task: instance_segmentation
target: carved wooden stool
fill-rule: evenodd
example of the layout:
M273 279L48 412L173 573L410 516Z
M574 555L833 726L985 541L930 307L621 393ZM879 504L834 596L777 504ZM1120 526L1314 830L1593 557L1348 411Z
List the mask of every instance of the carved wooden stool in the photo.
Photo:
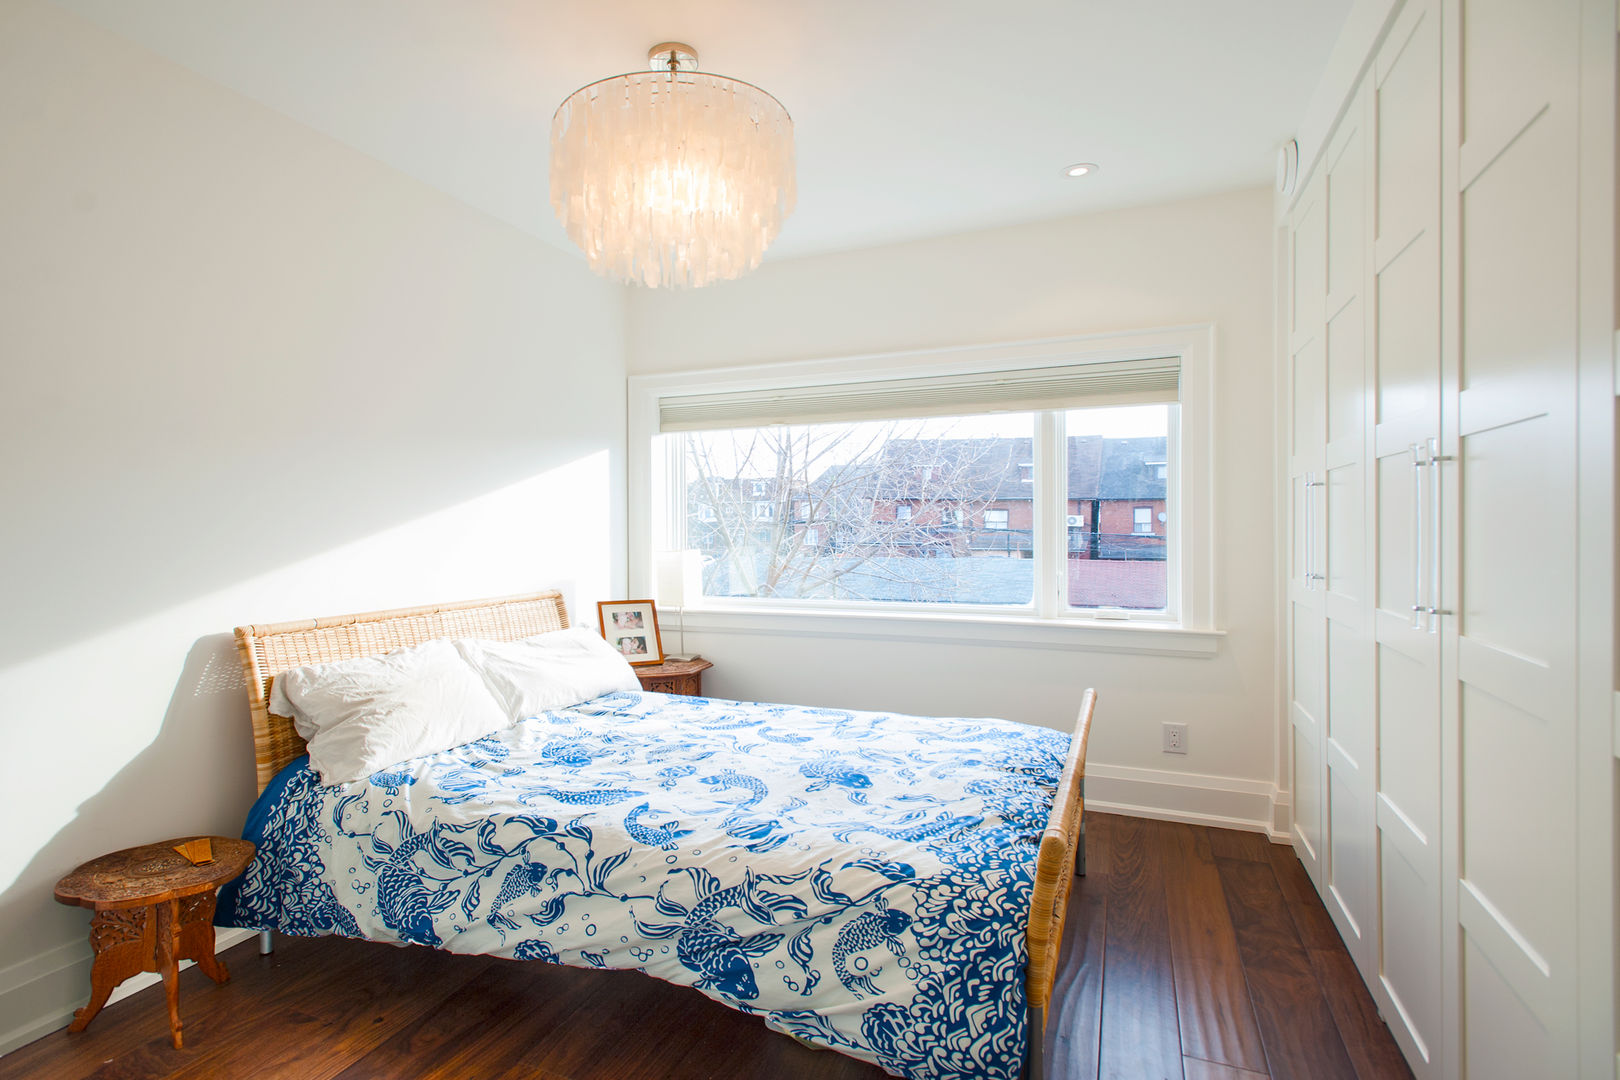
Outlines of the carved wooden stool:
M95 954L90 1001L76 1012L69 1031L82 1032L105 1004L113 989L129 977L144 972L160 972L165 983L173 1047L182 1048L182 1025L178 1015L178 961L190 958L217 984L229 979L224 964L216 959L213 917L218 887L241 874L255 855L255 846L248 841L219 837L186 837L114 852L80 866L55 886L57 901L94 910L90 939Z
M669 660L656 665L642 665L634 669L645 691L688 696L702 696L701 685L702 672L714 666L708 661L700 658L688 661Z

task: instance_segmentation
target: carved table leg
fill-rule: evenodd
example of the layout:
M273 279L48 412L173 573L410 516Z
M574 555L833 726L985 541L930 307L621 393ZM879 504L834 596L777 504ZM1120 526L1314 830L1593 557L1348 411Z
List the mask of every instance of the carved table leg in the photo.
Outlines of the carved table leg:
M93 918L89 937L95 956L92 972L92 988L89 1003L75 1012L75 1018L69 1026L71 1032L83 1031L104 1006L113 990L127 978L146 970L152 954L150 908L96 911Z
M178 965L176 951L178 933L177 916L177 902L170 900L157 905L155 965L165 985L173 1046L177 1049L182 1049L182 1025L178 1009Z
M190 896L179 901L179 917L177 959L192 959L216 984L228 981L229 975L224 963L215 957L215 931L212 923L217 897L214 892Z
M69 1032L82 1032L105 1005L116 983L93 978L92 993L88 1004L75 1011L73 1020L68 1027Z

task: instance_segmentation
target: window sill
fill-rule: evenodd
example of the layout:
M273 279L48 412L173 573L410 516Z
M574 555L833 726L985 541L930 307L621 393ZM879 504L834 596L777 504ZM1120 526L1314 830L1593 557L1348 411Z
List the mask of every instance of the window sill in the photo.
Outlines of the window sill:
M1190 629L1174 624L1101 620L1052 620L967 614L884 612L857 613L764 607L747 609L661 609L661 630L666 636L673 628L672 616L683 618L687 630L705 633L902 641L1064 649L1170 656L1209 657L1216 654L1226 631Z

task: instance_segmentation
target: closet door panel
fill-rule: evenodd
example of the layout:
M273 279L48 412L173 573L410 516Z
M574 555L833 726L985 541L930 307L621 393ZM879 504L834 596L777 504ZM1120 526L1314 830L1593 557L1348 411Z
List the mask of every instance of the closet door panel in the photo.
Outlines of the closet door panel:
M1552 1063L1568 1053L1552 1043L1554 1037L1516 991L1509 975L1498 968L1472 938L1465 942L1462 954L1462 993L1469 1006L1469 1021L1463 1033L1464 1074L1472 1080L1523 1080L1530 1077L1574 1076L1556 1071Z
M1569 589L1573 582L1573 515L1568 508L1570 480L1559 481L1557 462L1568 438L1552 430L1548 417L1544 415L1468 435L1462 441L1461 531L1468 544L1460 563L1463 633L1472 641L1545 666L1567 630Z
M1421 234L1432 231L1436 220L1440 173L1439 139L1440 119L1440 81L1437 16L1423 4L1411 2L1377 60L1375 104L1377 198L1375 204L1374 259L1382 265ZM1431 313L1438 307L1437 287L1430 306Z
M1331 140L1325 157L1326 297L1324 313L1325 373L1324 485L1326 710L1323 735L1323 835L1327 848L1322 882L1327 906L1359 969L1373 971L1374 952L1369 934L1376 922L1375 890L1372 677L1367 558L1367 440L1368 430L1366 302L1368 191L1364 128L1369 102L1359 93Z
M1293 804L1293 846L1318 889L1324 888L1324 729L1327 707L1326 622L1327 501L1326 497L1327 361L1325 326L1327 267L1325 181L1320 173L1306 186L1291 218L1290 247L1289 459L1288 484L1292 545L1288 583L1290 660L1288 674Z
M1456 352L1453 456L1443 490L1456 531L1454 592L1441 600L1447 646L1443 704L1456 741L1456 772L1447 797L1454 802L1454 904L1445 911L1460 931L1455 971L1461 990L1457 1022L1463 1076L1574 1075L1577 895L1575 767L1578 742L1576 702L1577 552L1576 334L1580 235L1578 225L1577 0L1457 0L1460 94L1457 106Z
M1380 720L1380 799L1397 812L1400 826L1412 834L1411 840L1429 847L1433 873L1438 871L1438 857L1431 845L1440 833L1440 793L1436 780L1440 765L1439 731L1435 719L1439 709L1439 690L1432 663L1425 658L1414 659L1396 648L1380 645L1378 652L1378 712ZM1432 893L1432 905L1438 910L1438 888Z
M1553 98L1562 96L1578 57L1576 36L1578 4L1567 0L1464 0L1457 25L1461 36L1462 143L1475 143L1475 154L1503 145ZM1471 178L1465 175L1460 181L1465 188ZM1571 157L1568 165L1572 176L1575 159Z
M1402 446L1436 434L1439 408L1439 256L1437 239L1432 229L1395 253L1389 262L1378 270L1376 277L1377 320L1375 358L1375 406L1378 425L1393 431L1392 425L1404 429L1382 437Z
M1362 763L1335 756L1339 744L1329 741L1327 804L1330 817L1328 836L1332 847L1330 860L1329 907L1347 947L1355 954L1362 945L1370 946L1377 910L1374 877L1359 868L1375 864L1375 827L1372 808L1361 791Z
M1319 178L1310 183L1302 194L1291 224L1292 306L1291 331L1296 340L1314 334L1324 321L1326 288L1326 231L1321 195L1323 183Z
M1478 388L1539 397L1546 392L1569 389L1575 344L1576 234L1574 177L1551 163L1571 154L1567 117L1542 116L1525 129L1463 193L1462 241L1467 271L1463 281L1461 388L1464 392ZM1549 386L1547 377L1558 379L1561 385Z
M1574 885L1569 862L1569 844L1552 840L1544 828L1547 819L1573 819L1574 800L1567 759L1548 751L1559 742L1555 728L1563 724L1518 708L1467 683L1462 688L1462 769L1468 781L1463 792L1461 812L1464 834L1465 889L1490 910L1491 916L1538 969L1559 958L1569 932L1567 898ZM1534 791L1538 808L1526 814L1524 798L1503 797L1509 793Z
M1398 842L1403 833L1380 827L1381 948L1383 965L1377 987L1391 1007L1383 1010L1386 1022L1401 1044L1415 1073L1421 1075L1434 1058L1442 1019L1442 979L1437 957L1440 928L1440 906L1434 892L1434 871L1427 863L1437 860L1432 848L1418 842ZM1386 806L1380 804L1381 817L1387 817Z
M1373 480L1372 485L1377 758L1377 874L1379 894L1378 978L1371 981L1391 1030L1419 1078L1438 1075L1443 1025L1442 933L1440 642L1413 608L1426 603L1433 569L1433 466L1427 465L1429 442L1440 434L1441 371L1440 154L1440 19L1435 4L1409 0L1375 61L1372 278L1375 315L1372 334Z
M1380 455L1376 461L1376 527L1373 539L1377 549L1377 575L1376 604L1380 640L1404 636L1393 632L1409 627L1412 617L1411 608L1417 599L1418 553L1413 542L1416 525L1414 499L1415 472L1409 447L1398 445L1393 452ZM1421 647L1430 644L1415 637L1409 644Z
M1303 344L1293 356L1294 455L1303 462L1310 462L1313 468L1320 469L1326 429L1325 388L1325 371L1326 359L1323 340L1319 333Z
M1361 621L1360 603L1367 593L1364 587L1366 544L1365 487L1363 470L1359 461L1329 467L1325 472L1326 485L1323 495L1325 503L1325 587L1329 594L1329 611L1334 617L1351 621L1359 625Z
M1326 377L1327 407L1326 437L1329 445L1353 447L1357 450L1365 431L1365 412L1366 396L1365 311L1359 295L1351 295L1326 325L1327 341Z
M1363 960L1361 945L1370 946L1377 913L1374 806L1368 781L1373 767L1372 709L1372 681L1364 674L1372 668L1366 636L1359 626L1331 619L1328 624L1328 721L1326 751L1329 860L1329 907L1353 956Z
M1319 877L1321 867L1323 811L1322 802L1322 717L1325 698L1325 620L1318 612L1296 605L1292 645L1292 672L1295 689L1291 712L1294 739L1295 823L1296 839L1302 841L1301 858L1321 889L1325 884Z
M1330 318L1337 314L1345 300L1361 291L1366 235L1364 228L1366 187L1362 132L1358 129L1360 110L1353 105L1335 135L1329 154L1326 194L1326 316Z

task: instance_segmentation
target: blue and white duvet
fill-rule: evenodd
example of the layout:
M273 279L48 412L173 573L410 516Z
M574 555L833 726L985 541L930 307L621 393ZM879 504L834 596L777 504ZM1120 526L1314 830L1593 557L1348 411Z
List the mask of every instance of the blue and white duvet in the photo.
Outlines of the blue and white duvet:
M411 761L353 784L323 788L303 758L284 769L260 798L245 830L260 852L242 879L221 898L219 923L307 935L334 934L582 966L636 969L698 990L807 1042L827 1046L912 1078L1016 1078L1025 1049L1025 933L1035 855L1068 747L1064 733L1000 720L937 719L620 692L530 720L455 750Z

